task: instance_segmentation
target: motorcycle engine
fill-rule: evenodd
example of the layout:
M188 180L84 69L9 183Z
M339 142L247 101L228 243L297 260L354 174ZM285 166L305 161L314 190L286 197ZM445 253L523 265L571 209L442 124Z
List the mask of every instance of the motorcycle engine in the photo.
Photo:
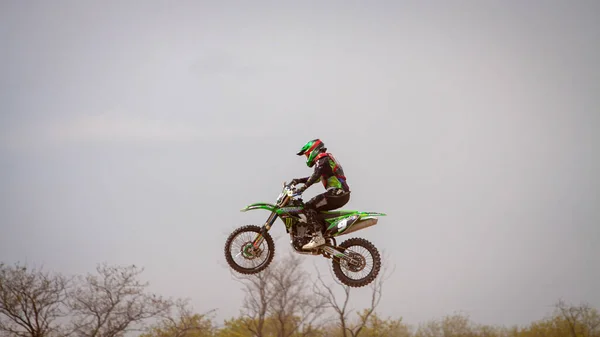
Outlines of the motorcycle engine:
M302 222L296 222L293 228L292 243L293 247L298 250L302 250L302 247L309 242L312 238L312 234L311 229L312 225Z

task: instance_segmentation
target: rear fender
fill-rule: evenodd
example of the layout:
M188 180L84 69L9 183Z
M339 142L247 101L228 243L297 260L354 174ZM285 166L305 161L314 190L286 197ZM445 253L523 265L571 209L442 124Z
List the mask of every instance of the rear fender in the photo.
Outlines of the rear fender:
M385 216L388 214L376 212L359 212L361 221L362 220L365 219L376 218L380 216Z
M357 212L345 214L339 217L329 219L325 220L329 223L327 231L330 235L336 236L348 233L376 224L378 219L376 218L379 216L386 216L386 214L377 212ZM354 228L352 227L360 223L361 225ZM370 225L363 226L368 223Z

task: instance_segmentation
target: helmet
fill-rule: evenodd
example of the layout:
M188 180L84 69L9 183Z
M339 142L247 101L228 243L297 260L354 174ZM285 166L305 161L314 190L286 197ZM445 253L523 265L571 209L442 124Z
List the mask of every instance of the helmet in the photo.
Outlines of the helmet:
M322 152L327 150L323 142L319 139L315 139L306 143L297 154L299 156L304 154L307 158L306 163L308 167L313 167L315 163L315 159L318 154Z

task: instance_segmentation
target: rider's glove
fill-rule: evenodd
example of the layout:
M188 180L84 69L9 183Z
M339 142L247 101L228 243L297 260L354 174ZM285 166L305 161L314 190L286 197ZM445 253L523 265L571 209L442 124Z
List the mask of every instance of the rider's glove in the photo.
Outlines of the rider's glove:
M306 185L304 185L300 187L295 190L295 193L298 194L302 194L306 189Z
M292 179L290 183L292 185L297 185L299 183L298 179Z

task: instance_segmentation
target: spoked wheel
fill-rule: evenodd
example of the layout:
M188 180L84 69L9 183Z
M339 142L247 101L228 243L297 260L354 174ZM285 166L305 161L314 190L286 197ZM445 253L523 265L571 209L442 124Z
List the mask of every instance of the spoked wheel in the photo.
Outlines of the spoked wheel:
M274 241L268 232L261 236L261 227L254 225L247 225L239 228L232 232L226 240L224 252L226 260L230 267L236 271L243 274L252 274L260 272L270 264L274 256Z
M337 248L345 253L350 259L350 261L344 258L334 257L332 263L333 270L335 275L342 283L351 287L361 287L367 285L373 281L379 273L381 265L381 257L376 247L370 242L361 238L350 238L340 244Z

